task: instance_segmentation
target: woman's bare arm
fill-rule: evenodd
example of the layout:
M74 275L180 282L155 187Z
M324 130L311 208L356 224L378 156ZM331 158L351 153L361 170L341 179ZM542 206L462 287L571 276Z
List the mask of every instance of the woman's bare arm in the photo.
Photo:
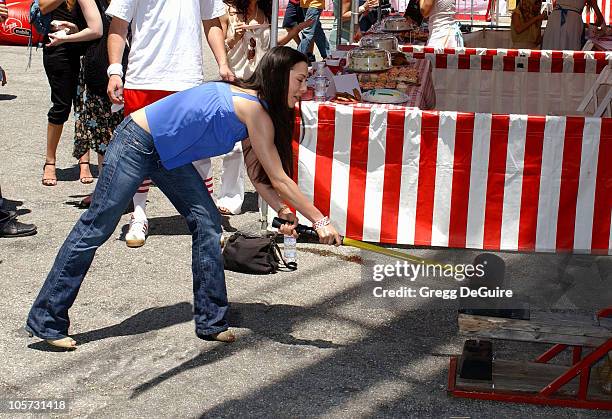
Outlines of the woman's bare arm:
M319 220L324 216L303 194L292 179L285 173L277 150L274 144L274 127L267 113L258 104L243 104L251 108L249 112L245 114L245 119L253 152L270 180L272 186L282 200L288 203L312 222Z
M436 0L419 0L420 9L421 13L424 17L428 17L430 15L432 8L433 10L434 1Z
M309 19L287 30L287 33L283 36L278 38L277 45L281 46L285 45L297 36L304 29L310 26L314 23L315 20Z
M523 23L520 19L517 13L512 13L511 24L517 34L521 33L528 29L531 25L539 23L541 27L541 22L544 19L546 15L542 14L535 16Z
M266 173L274 189L282 201L290 205L312 222L322 221L325 217L306 197L299 189L296 184L285 172L274 142L274 127L268 114L260 104L246 99L234 98L234 106L237 116L247 127L251 147L256 158ZM320 243L342 245L342 240L335 228L329 222L316 229Z
M603 15L598 5L596 0L587 0L587 4L592 8L596 16L596 26L602 26L605 22L604 16Z
M249 138L242 141L242 145L245 164L247 169L247 173L253 185L258 193L268 204L274 211L278 212L283 207L284 203L276 191L272 186L257 180L257 174L255 171L257 161L257 157L253 151Z
M80 6L87 24L87 28L85 28L79 32L73 35L70 35L75 42L86 41L100 38L103 34L103 25L101 16L95 1L93 0L78 0Z
M80 6L84 17L86 21L87 27L74 34L65 34L65 32L61 31L49 34L50 41L46 46L55 46L69 42L81 42L88 41L100 38L103 33L102 18L94 0L78 0Z

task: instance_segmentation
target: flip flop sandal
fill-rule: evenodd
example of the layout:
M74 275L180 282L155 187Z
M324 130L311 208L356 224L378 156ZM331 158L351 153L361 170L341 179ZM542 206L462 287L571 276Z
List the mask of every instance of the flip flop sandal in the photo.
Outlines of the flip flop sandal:
M224 207L218 207L219 212L223 215L230 216L235 214L226 208Z

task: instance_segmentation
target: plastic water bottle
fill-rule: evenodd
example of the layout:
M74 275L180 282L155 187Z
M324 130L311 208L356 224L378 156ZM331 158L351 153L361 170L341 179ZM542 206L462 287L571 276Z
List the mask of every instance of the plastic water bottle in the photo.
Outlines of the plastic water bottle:
M325 101L326 97L327 89L329 85L327 78L323 75L318 75L314 77L314 101Z
M314 62L313 65L314 75L313 79L314 83L314 101L324 101L328 98L326 98L327 89L329 85L329 82L324 74L325 62Z
M297 255L296 242L297 244L296 238L290 235L284 235L283 246L283 255L287 263L287 266L292 269L297 269Z

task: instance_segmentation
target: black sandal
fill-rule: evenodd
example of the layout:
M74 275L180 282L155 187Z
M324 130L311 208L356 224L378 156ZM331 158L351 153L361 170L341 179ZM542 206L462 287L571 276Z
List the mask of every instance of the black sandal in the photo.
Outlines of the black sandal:
M44 175L44 171L47 165L48 166L55 166L55 162L51 163L49 162L45 162L43 166L43 173L42 184L45 186L56 186L57 184L57 177L53 178L45 178Z
M81 178L79 179L82 184L89 184L93 183L94 179L94 177L92 176L87 176L83 177L79 177ZM78 162L79 166L81 165L85 165L85 164L89 166L90 164L90 162Z

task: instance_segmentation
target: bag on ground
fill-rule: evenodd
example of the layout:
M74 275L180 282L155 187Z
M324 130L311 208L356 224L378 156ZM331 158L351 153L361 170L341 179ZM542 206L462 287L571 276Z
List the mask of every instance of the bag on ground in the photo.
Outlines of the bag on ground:
M227 239L223 252L224 264L225 269L237 272L251 274L268 274L277 272L281 264L286 266L279 247L274 237L264 237L237 232Z

